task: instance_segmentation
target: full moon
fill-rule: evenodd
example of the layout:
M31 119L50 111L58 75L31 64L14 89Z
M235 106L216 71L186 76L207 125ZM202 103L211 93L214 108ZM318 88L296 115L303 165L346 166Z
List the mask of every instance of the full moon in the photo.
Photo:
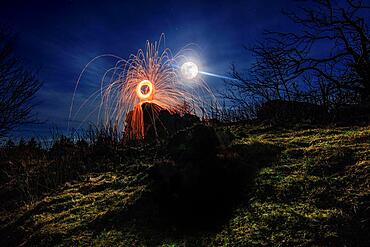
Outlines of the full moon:
M185 62L181 67L181 72L184 77L185 78L189 80L194 79L197 75L199 71L198 72L198 68L196 64L192 62Z

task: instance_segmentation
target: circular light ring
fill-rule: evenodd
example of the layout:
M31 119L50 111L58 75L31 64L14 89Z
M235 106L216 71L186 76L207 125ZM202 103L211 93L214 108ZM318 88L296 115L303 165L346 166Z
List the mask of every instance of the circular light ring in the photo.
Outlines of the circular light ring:
M137 95L140 99L145 100L149 98L152 95L153 91L153 87L152 83L148 80L142 80L137 86L136 91ZM145 93L142 92L142 87L145 87L143 86L147 86L149 90Z

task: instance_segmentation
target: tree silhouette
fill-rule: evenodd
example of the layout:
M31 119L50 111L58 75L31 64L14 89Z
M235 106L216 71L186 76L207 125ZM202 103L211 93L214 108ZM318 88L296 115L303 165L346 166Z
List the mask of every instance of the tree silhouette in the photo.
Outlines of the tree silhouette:
M370 104L370 30L368 24L370 13L370 6L366 6L362 1L349 0L343 1L318 0L302 1L301 7L290 12L284 10L283 13L298 26L295 32L266 31L264 40L250 49L256 60L245 75L233 66L231 74L235 80L225 81L229 89L226 94L226 98L244 105L252 100L263 101L268 101L277 99L291 101L304 101L322 105L327 108L331 106L352 103Z
M309 7L301 7L298 11L290 12L283 12L300 28L300 32L269 32L271 41L279 45L283 45L285 49L291 51L291 61L295 63L296 75L298 76L306 72L311 72L318 78L326 79L340 91L355 93L359 97L358 101L362 103L369 102L370 98L370 30L367 22L370 15L370 5L366 6L363 1L347 0L345 3L337 1L325 0L313 0L313 5ZM319 55L314 50L320 49ZM317 48L322 45L326 48Z
M31 112L35 104L33 100L35 94L40 88L42 84L35 76L35 75L24 68L20 60L15 57L13 48L14 46L14 37L10 32L0 28L0 138L5 136L12 130L20 125L36 121Z

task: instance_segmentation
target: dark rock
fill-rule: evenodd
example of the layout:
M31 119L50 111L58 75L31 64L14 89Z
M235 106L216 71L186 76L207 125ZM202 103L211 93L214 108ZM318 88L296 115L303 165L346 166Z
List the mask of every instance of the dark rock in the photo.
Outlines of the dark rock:
M293 101L275 100L264 102L257 110L257 120L268 122L273 124L296 123L321 123L327 121L329 115L327 110L322 106L314 104L303 102Z
M200 119L195 115L187 114L181 115L177 113L171 113L167 110L159 107L151 103L144 103L142 106L144 118L145 132L145 140L151 140L157 138L163 139L173 135L178 131L185 128L189 127L197 123L200 123Z
M144 126L144 140L150 141L169 138L173 135L178 131L191 126L195 124L200 123L200 119L196 116L191 114L186 113L182 115L176 113L172 113L167 110L162 108L154 103L144 103L142 105ZM125 132L130 131L130 124L132 116L132 111L127 114L126 121L126 125Z
M365 123L370 122L370 103L369 105L361 104L346 104L348 105L344 105L337 107L334 111L334 122L351 123L361 123L361 122Z
M172 158L177 161L197 160L201 160L208 159L215 156L217 147L219 144L218 139L215 132L213 128L207 126L201 125L195 125L194 127L190 128L180 131L169 140L168 149L169 153Z

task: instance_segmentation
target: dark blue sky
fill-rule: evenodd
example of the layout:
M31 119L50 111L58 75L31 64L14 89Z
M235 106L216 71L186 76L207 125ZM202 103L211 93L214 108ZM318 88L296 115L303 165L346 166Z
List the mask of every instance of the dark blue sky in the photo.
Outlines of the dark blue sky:
M196 43L199 47L203 68L208 72L227 75L231 62L245 68L252 58L243 50L242 45L252 45L261 38L264 29L283 30L291 28L290 23L281 13L281 9L292 8L293 0L198 1L86 1L26 1L2 0L0 6L0 24L10 26L17 35L16 53L30 69L36 69L40 79L45 83L36 98L40 103L35 110L41 120L48 120L45 124L36 127L24 126L16 131L13 135L47 135L51 126L56 126L62 131L66 129L69 108L73 91L78 75L86 64L97 55L108 53L126 57L145 45L145 40L157 41L161 33L166 34L166 45L174 52L189 43ZM204 78L210 86L217 90L222 84L222 80L213 78ZM94 69L103 71L105 66L111 67L113 61L106 60ZM90 76L88 83L99 83L99 77Z

